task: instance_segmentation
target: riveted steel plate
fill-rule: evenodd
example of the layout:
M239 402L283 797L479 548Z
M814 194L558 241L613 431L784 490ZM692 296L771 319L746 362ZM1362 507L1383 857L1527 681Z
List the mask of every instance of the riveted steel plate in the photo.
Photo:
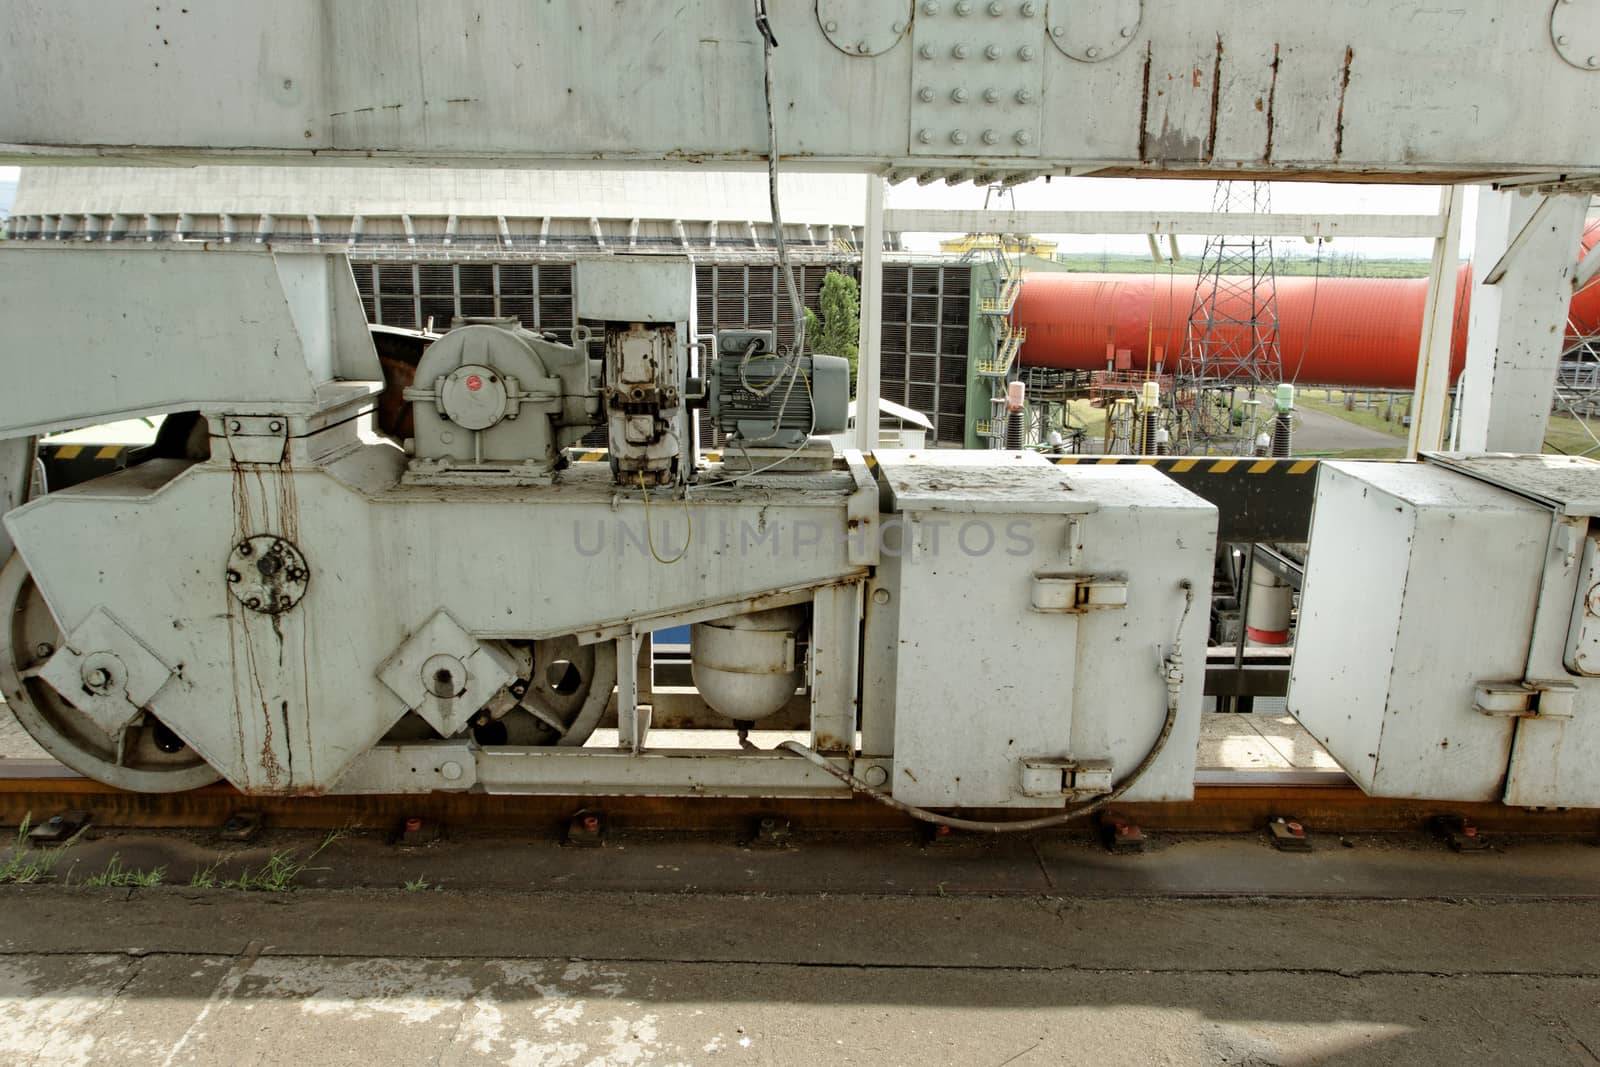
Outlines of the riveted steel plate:
M817 21L828 41L846 55L868 57L882 54L895 46L906 34L912 22L913 0L816 0Z
M1048 37L1063 54L1079 62L1096 63L1111 58L1126 49L1136 38L1142 19L1143 0L1050 0L1047 15Z
M1036 156L1039 150L1044 42L1044 7L1036 0L921 0L912 31L913 46L909 149L914 156L974 155L1003 159Z
M1570 65L1587 71L1600 71L1600 0L1556 0L1551 13L1550 36L1557 53Z

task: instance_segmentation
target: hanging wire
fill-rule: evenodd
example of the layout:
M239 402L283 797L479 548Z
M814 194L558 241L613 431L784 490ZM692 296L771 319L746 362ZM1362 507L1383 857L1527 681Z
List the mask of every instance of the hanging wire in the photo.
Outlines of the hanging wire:
M639 471L638 476L639 486L643 496L647 542L652 557L659 563L669 565L678 563L685 558L692 542L693 530L692 515L688 507L688 498L686 489L681 500L686 523L686 535L684 547L676 556L670 559L663 558L656 549L653 540L653 532L650 522L650 499L643 471Z

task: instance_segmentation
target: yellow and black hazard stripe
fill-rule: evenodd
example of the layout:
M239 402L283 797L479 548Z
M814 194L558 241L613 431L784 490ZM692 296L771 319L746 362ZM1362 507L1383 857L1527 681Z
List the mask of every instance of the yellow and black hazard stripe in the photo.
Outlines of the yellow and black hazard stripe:
M38 454L45 468L46 487L52 491L89 481L95 478L123 469L140 461L149 450L144 446L56 443L45 441L38 445Z
M1124 455L1068 455L1050 457L1056 464L1071 465L1139 465L1154 466L1163 472L1177 475L1190 473L1295 476L1315 474L1319 461L1315 459L1293 458L1284 459L1268 458L1159 457Z
M1050 457L1061 465L1137 465L1154 467L1185 488L1219 507L1219 538L1226 542L1269 541L1304 542L1308 537L1319 459L1299 458L1103 456L1099 454Z

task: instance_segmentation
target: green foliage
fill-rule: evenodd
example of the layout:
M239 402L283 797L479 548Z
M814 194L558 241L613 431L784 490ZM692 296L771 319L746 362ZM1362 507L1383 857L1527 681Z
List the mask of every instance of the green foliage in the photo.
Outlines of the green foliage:
M831 270L825 275L819 296L820 315L806 309L806 347L813 352L844 357L849 363L853 396L858 360L860 297L858 281L845 274Z
M31 884L43 881L51 877L55 866L82 833L76 834L58 846L37 850L31 848L28 837L31 826L31 816L25 815L18 828L10 854L4 861L0 861L0 884Z
M83 883L86 888L150 888L160 885L165 875L166 867L159 867L146 871L122 867L119 854L113 854L105 870L99 874L87 878Z
M404 888L406 892L417 892L430 888L430 884L425 877L419 877L415 879L404 882Z

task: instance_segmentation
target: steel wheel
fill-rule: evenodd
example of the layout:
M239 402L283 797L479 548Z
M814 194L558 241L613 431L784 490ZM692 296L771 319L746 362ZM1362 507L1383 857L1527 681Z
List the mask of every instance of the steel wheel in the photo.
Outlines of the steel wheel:
M64 765L98 781L136 792L175 792L209 785L222 776L148 712L117 737L106 736L88 717L61 698L49 684L32 675L62 643L63 635L19 554L14 553L0 571L0 689L11 712L36 742Z
M580 746L589 738L603 716L617 680L616 646L608 641L582 646L574 636L534 641L528 677L520 681L526 687L518 703L504 714L472 729L473 737L483 745L549 745Z

